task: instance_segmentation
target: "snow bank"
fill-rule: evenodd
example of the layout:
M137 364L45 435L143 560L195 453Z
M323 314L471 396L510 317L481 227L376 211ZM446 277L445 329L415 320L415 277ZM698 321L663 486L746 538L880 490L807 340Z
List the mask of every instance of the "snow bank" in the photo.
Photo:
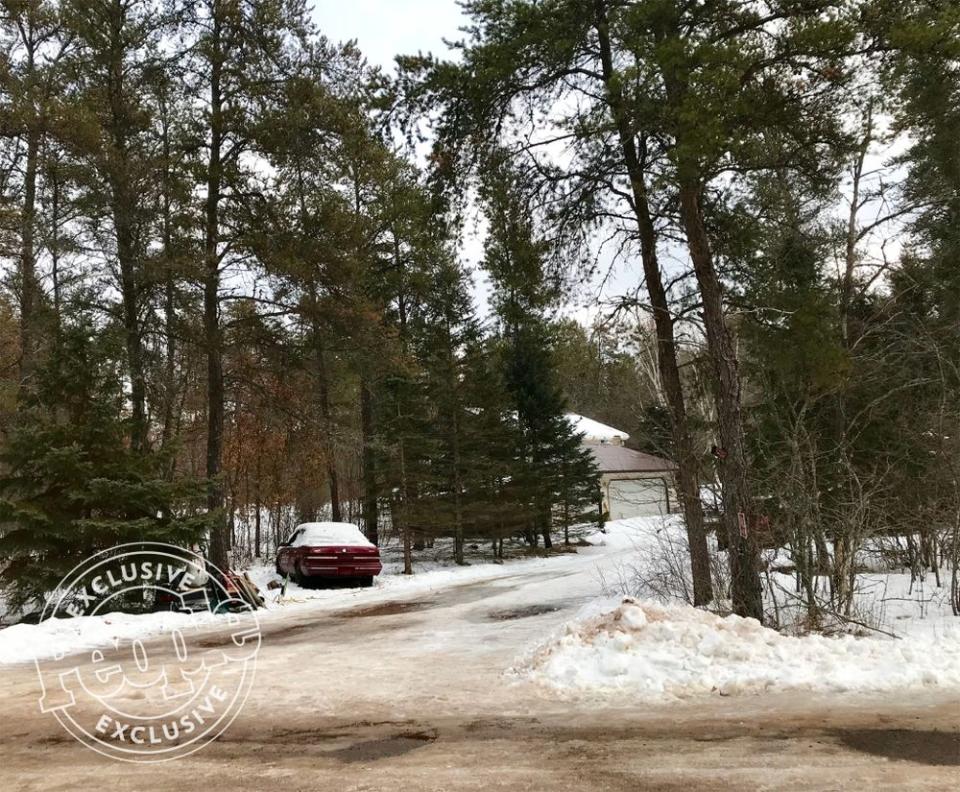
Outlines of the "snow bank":
M960 627L936 641L820 636L789 637L762 626L759 622L732 615L724 618L687 606L665 606L628 598L619 603L603 600L586 609L516 668L513 673L556 690L578 692L629 692L631 699L661 700L711 694L728 695L789 691L879 692L905 688L932 687L960 690Z
M170 612L139 614L127 614L115 612L103 615L48 619L38 624L15 624L0 631L0 664L27 662L34 659L43 659L113 645L119 641L145 637L165 633L175 628L183 629L194 626L202 619L220 619L210 614L189 614Z

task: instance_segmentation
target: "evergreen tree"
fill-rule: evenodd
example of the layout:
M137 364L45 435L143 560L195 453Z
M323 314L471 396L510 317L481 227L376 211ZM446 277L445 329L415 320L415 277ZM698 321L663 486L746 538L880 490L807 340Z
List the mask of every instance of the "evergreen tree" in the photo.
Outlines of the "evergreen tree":
M12 284L18 302L20 332L19 389L25 392L32 387L33 374L49 344L53 322L48 320L39 261L40 256L41 194L45 153L51 133L58 123L58 99L67 86L61 63L70 43L63 35L59 10L56 4L42 0L4 4L2 20L5 49L3 64L4 123L10 174L22 174L12 196L3 197L13 205L13 216L7 220L13 227L7 255L16 260Z
M0 574L0 581L14 608L40 601L77 564L96 552L117 544L141 541L166 542L182 546L202 540L209 523L204 515L197 515L197 497L202 492L198 486L168 481L160 458L140 455L125 442L128 428L123 412L123 389L113 341L85 323L64 326L61 344L38 372L38 386L24 405L15 427L9 432L0 457L5 470L0 480L0 555L8 561Z
M480 348L480 331L463 271L447 255L440 258L426 296L418 341L419 345L418 357L423 367L426 403L431 404L429 430L435 452L423 460L432 472L434 490L433 497L423 503L421 509L438 533L437 526L449 526L443 533L452 533L454 540L454 556L457 563L464 564L464 540L471 516L490 502L483 500L488 437L481 431L482 425L477 419L479 394L473 389L478 381L470 374Z
M534 546L541 535L547 548L552 547L553 510L561 496L565 502L565 515L578 511L586 492L599 488L597 471L588 453L580 444L565 416L566 404L556 378L553 356L553 332L545 313L558 299L558 286L547 282L544 264L546 245L537 239L532 225L534 210L522 188L519 176L497 157L491 161L485 186L486 209L490 227L484 261L494 286L494 303L502 338L501 351L505 385L516 413L521 443L516 485L525 494L526 538Z
M470 483L471 490L467 499L467 523L473 526L476 534L493 540L497 555L502 557L503 538L524 533L527 527L528 508L523 476L519 474L523 464L522 452L523 442L520 424L513 400L505 381L502 340L494 337L479 339L465 350L465 388L470 406L465 417L474 440L475 452L469 461Z
M226 567L230 536L225 516L222 474L225 409L223 328L221 324L221 279L224 268L238 255L236 213L249 196L252 175L244 163L244 155L261 150L259 138L268 131L260 123L271 118L269 110L282 94L283 80L297 75L303 63L301 44L309 31L305 9L298 0L274 0L253 4L240 4L219 0L204 0L183 3L184 30L191 42L185 68L190 93L194 101L197 144L205 150L199 177L202 207L198 207L197 227L202 233L202 263L197 274L202 286L204 351L206 356L206 385L208 510L222 518L214 527L210 545L211 561Z
M890 277L892 292L889 314L898 354L896 384L911 393L911 409L906 415L891 403L888 418L905 422L893 440L898 450L912 438L910 453L901 454L893 470L905 476L900 489L912 495L903 506L918 515L918 531L923 547L910 550L914 575L923 563L939 575L936 537L940 533L951 569L951 603L954 615L960 615L960 489L960 464L956 439L960 432L960 301L960 79L960 16L956 3L922 0L899 3L877 0L868 6L866 19L888 51L882 63L885 87L891 89L896 129L909 133L909 146L897 163L907 171L900 210L910 213L910 245L900 268ZM920 443L915 430L920 423L927 427Z
M74 94L69 113L69 127L62 133L70 149L82 165L82 195L90 238L96 248L108 252L107 282L121 294L121 316L130 384L130 442L135 451L146 452L149 446L146 383L147 353L143 323L151 297L146 261L149 242L151 199L155 186L150 160L155 156L151 105L140 101L152 73L162 68L158 51L164 32L170 33L158 7L150 0L123 2L100 0L93 2L65 2L63 8L65 33L74 43L68 63L74 78Z
M670 283L663 272L659 250L663 218L672 213L670 192L664 188L660 173L666 141L650 123L661 118L663 102L640 96L635 76L640 70L635 43L623 35L615 20L640 18L655 4L595 2L587 6L577 0L549 3L518 2L513 4L475 0L464 7L472 21L459 64L435 63L421 57L401 60L412 99L446 108L438 129L437 158L460 170L485 164L485 149L504 144L535 165L524 176L545 195L551 236L588 272L592 272L594 236L599 226L619 239L623 250L637 250L655 326L656 363L670 417L673 450L678 462L678 486L687 529L696 604L707 604L713 597L699 480L700 466L680 370L678 315ZM565 149L562 157L553 157L553 146L515 144L513 136L535 140L544 128Z

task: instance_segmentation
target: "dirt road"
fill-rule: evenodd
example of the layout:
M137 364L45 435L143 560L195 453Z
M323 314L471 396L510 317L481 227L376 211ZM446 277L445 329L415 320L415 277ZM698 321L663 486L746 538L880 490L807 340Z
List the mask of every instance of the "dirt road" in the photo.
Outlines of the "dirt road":
M511 574L508 566L501 577L403 599L360 598L348 609L306 607L265 621L253 691L237 719L217 741L189 757L162 764L130 764L107 760L76 743L53 718L38 711L38 678L32 666L5 667L0 673L0 790L410 790L500 789L511 790L950 790L960 788L960 701L933 695L883 700L843 697L780 696L712 698L667 705L635 705L628 701L563 700L528 683L511 681L502 674L532 642L568 617L598 586L588 558L571 557L535 574Z

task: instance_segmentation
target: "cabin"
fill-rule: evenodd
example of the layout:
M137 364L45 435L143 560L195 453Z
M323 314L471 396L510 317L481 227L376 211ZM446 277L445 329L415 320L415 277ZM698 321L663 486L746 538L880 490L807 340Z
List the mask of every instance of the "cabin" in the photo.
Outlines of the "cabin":
M582 436L581 442L591 453L599 468L602 508L611 520L648 516L666 515L677 508L674 484L676 465L672 461L626 447L625 442L630 438L627 433L580 415L570 413L566 418Z

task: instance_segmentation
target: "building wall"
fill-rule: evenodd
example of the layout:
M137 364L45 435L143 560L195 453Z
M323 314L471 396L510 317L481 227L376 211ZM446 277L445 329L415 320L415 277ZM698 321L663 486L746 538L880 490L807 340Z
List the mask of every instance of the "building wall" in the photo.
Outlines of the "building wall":
M612 519L646 516L666 515L675 509L676 501L673 485L672 477L669 473L653 472L651 473L606 473L601 475L600 484L604 511Z

